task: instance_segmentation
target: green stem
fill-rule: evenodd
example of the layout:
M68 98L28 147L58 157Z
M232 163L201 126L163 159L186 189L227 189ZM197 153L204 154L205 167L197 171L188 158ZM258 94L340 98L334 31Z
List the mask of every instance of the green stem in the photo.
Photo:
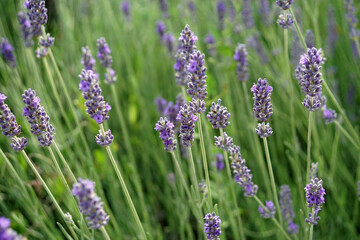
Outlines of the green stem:
M56 151L65 167L68 173L69 174L70 174L71 181L75 182L73 183L77 182L77 180L73 172L65 159L60 150L55 140L53 142L53 146L54 146Z
M310 224L310 227L309 240L312 240L313 236L313 230L314 224ZM312 211L312 216L314 217L315 212L315 208L313 208Z
M184 188L187 195L188 195L188 199L190 199L191 201L192 197L190 191L188 187L185 179L182 173L182 171L179 163L174 152L170 152L174 162L174 164L180 176L181 182Z
M100 228L100 232L101 231L103 235L106 240L111 240L111 237L110 239L109 235L106 230L104 226Z
M295 14L294 14L292 9L290 8L289 10L294 20L294 23L299 37L302 45L303 45L303 47L306 51L307 47L307 46L303 35L301 31L295 16Z
M311 136L313 112L311 111L309 111L308 128L307 145L307 160L306 181L308 181L310 172L311 156Z
M187 149L189 157L189 164L191 169L190 174L192 181L193 186L194 184L194 190L195 188L197 199L200 201L199 187L197 179L196 174L195 166L192 153L191 147L187 147Z
M0 153L3 157L5 161L5 164L9 167L11 172L15 178L19 183L19 184L25 193L27 193L27 191L23 181L21 179L17 172L13 166L10 161L7 157L2 150L3 149L0 149Z
M207 162L207 160L205 148L203 135L201 121L201 114L198 114L198 122L199 134L201 150L203 162L204 169L206 181L206 183L208 187L208 197L211 209L213 206L211 190L210 182L209 173Z
M67 225L70 230L71 233L74 238L74 239L78 240L78 238L76 234L73 229L67 221L66 221L64 213L53 195L45 182L30 159L24 150L21 151L27 162L33 171L36 176L39 180L55 206L55 207Z
M239 239L246 239L245 237L242 220L241 219L239 208L236 200L236 196L234 186L234 180L232 177L229 161L227 151L224 150L224 154L225 162L228 178L228 184L230 185L231 191L232 196L235 207L236 217L237 215L237 219L239 226L240 236L241 238ZM220 128L220 133L223 138L224 138L223 128ZM235 235L236 239L238 239L238 235Z
M274 199L276 206L279 219L281 226L282 224L282 218L281 211L279 211L280 207L277 194L276 186L273 171L270 156L266 137L263 138L265 152L267 161L268 169L271 183L273 194ZM263 124L264 126L264 123Z
M282 224L280 224L273 216L272 220L279 229L286 239L291 240L290 236L288 235L284 229L283 230ZM263 209L266 209L266 206L261 202L259 198L255 195L254 198L259 204L261 206L262 206ZM276 211L279 212L281 211Z
M114 169L116 173L120 183L125 195L127 201L129 205L132 212L134 218L144 240L145 239L146 240L147 238L146 234L140 220L132 200L127 188L124 180L121 173L119 168L114 158L110 148L109 146L105 146L106 150ZM105 133L104 128L102 124L99 124L100 128L103 135L104 137L105 135Z
M359 150L360 150L360 145L358 145L355 141L350 135L341 125L336 119L334 122L336 125L348 140Z

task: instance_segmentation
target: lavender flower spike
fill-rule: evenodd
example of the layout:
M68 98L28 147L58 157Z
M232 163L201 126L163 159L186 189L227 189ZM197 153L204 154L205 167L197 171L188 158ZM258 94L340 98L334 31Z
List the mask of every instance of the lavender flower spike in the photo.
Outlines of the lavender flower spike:
M111 133L111 130L110 129L104 133L104 136L101 131L102 130L99 130L99 134L96 135L96 143L101 146L109 146L113 141L114 137Z
M43 36L40 36L39 45L40 45L36 50L35 52L37 57L40 58L47 56L49 52L50 47L54 44L55 38L50 36L50 35L48 32L45 39Z
M335 121L337 117L337 115L336 111L330 108L325 108L323 111L323 117L325 120L325 124L329 124Z
M198 99L203 100L205 99L207 94L207 90L206 79L207 77L205 73L207 69L204 65L205 61L204 59L205 57L206 56L199 51L197 51L190 56L190 62L188 67L189 75L190 82L188 84L188 88L187 93L194 99Z
M165 148L164 149L169 152L173 152L176 148L177 144L177 140L174 137L174 124L171 122L165 117L163 119L162 116L158 122L157 122L155 126L155 130L160 132L159 136L160 138L163 142L165 146Z
M248 52L247 52L245 44L238 44L235 51L233 58L237 63L236 64L236 68L237 78L242 82L247 81L249 78L248 63L247 58Z
M31 25L32 33L33 37L36 37L41 36L42 33L41 26L46 24L48 16L47 15L47 10L45 6L45 1L41 0L25 0L24 7L29 10L28 14Z
M21 31L22 37L23 38L25 47L29 47L33 46L34 43L32 39L33 37L32 33L31 22L26 12L19 12L18 15L18 19Z
M250 0L243 0L243 4L242 17L244 24L247 29L249 29L253 27L255 23L254 22L252 6L252 1Z
M105 79L106 83L109 84L113 84L115 83L117 79L115 75L115 71L111 68L113 63L113 60L111 54L110 56L111 51L107 43L106 42L105 38L101 37L103 38L98 39L97 42L98 51L97 56L100 60L101 64L106 68Z
M92 70L95 74L95 65L96 61L92 56L91 51L88 46L86 46L81 48L82 53L81 58L81 64L84 65L85 70Z
M102 91L99 85L99 81L91 70L83 70L79 76L80 80L79 89L83 91L82 95L86 101L85 104L87 108L87 112L90 116L92 118L99 124L103 123L105 121L109 118L108 113L111 107L108 103L104 101L104 97L101 95Z
M226 132L223 132L223 136L214 136L215 140L215 145L219 148L225 151L226 151L233 147L233 141L232 137L228 136Z
M276 0L276 4L284 10L286 10L290 8L293 2L293 0Z
M274 218L276 211L276 209L274 203L271 201L266 201L265 209L260 205L259 204L258 210L260 214L261 217L264 218Z
M128 21L130 20L130 2L126 1L122 1L121 3L121 7L120 5L123 14L124 14L125 19Z
M176 119L181 123L180 129L180 133L181 143L187 147L191 147L194 139L195 126L195 122L199 120L198 119L194 113L192 107L191 108L188 104L184 104L186 105L181 106L180 111L179 111Z
M0 42L0 47L1 53L3 56L8 65L12 68L15 68L17 64L16 62L16 58L13 52L14 52L14 49L7 39L8 38L2 38Z
M226 5L224 1L222 0L220 0L217 5L217 12L219 23L219 30L223 30L224 28L224 20L226 12Z
M213 102L209 113L207 114L207 118L208 118L210 123L211 123L213 128L216 129L222 128L222 129L226 128L229 124L230 123L228 120L231 114L228 112L226 107L221 105L221 98L220 100L219 98L217 103Z
M215 212L213 212L205 215L204 220L205 220L204 229L204 233L208 234L207 235L207 239L210 240L220 240L219 235L220 237L221 231L220 225L221 223L221 219L217 216L216 216Z
M22 96L25 106L23 109L23 114L29 123L31 128L31 133L37 136L39 142L39 146L43 147L47 147L51 145L54 138L55 130L53 126L49 122L50 119L43 107L40 104L40 98L36 96L36 92L32 89L24 90L24 94Z
M258 83L253 85L251 89L251 91L253 94L254 103L253 107L254 115L259 121L263 122L267 122L273 113L272 109L271 96L273 89L269 84L267 81L267 79L263 79L259 78Z
M298 233L299 229L298 225L296 225L293 221L295 217L295 215L292 204L291 193L290 189L288 185L282 185L280 188L280 207L282 215L284 220L288 225L288 231L290 234L294 234Z
M14 115L11 111L7 104L6 105L4 101L8 97L1 93L0 94L0 128L2 129L2 133L4 136L11 137L12 141L11 146L15 151L20 151L26 148L27 146L27 139L24 137L15 137L20 134L21 134L21 126L17 123Z
M156 33L160 36L161 39L165 33L166 29L165 23L164 22L159 20L158 22L157 20L156 27L156 31L155 29Z
M307 223L315 225L317 224L320 218L321 217L317 216L318 213L321 209L322 204L325 203L324 195L326 195L325 190L322 185L322 180L320 180L316 177L312 179L311 179L310 183L306 185L305 189L306 195L306 200L309 208L314 209L314 215L313 213L309 213L309 217L305 219Z
M95 190L95 182L91 181L87 179L83 179L79 178L77 183L73 184L72 194L77 197L79 203L79 207L82 214L86 216L86 219L91 229L98 229L101 227L106 225L109 220L109 216L105 212L103 208L103 203L100 198L96 195Z
M224 162L224 158L223 154L218 153L217 155L216 153L214 157L215 159L214 165L216 166L218 172L220 172L223 168L224 170L225 165Z
M286 13L286 15L281 14L278 19L277 22L283 29L287 29L293 25L294 24L294 20L291 14L290 13Z
M22 236L17 234L14 230L10 228L10 224L11 224L10 220L4 217L0 217L0 239L3 240L19 240L23 239Z
M231 164L232 169L235 176L235 182L242 188L245 197L251 197L255 196L258 190L258 186L253 183L252 181L252 177L251 170L247 168L245 159L242 159L242 157L240 151L240 147L233 145L228 151L230 156Z

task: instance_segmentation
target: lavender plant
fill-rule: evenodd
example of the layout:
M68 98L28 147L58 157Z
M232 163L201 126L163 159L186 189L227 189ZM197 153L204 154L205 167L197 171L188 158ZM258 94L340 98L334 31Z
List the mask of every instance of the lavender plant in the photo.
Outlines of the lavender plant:
M107 43L106 42L105 38L101 37L103 38L98 39L97 42L98 51L97 56L99 59L103 67L106 68L105 78L105 82L110 85L114 84L116 82L117 78L114 70L112 67L113 62L112 58L111 54L110 56L111 51Z
M266 207L264 208L260 205L259 204L258 211L259 212L261 217L264 218L274 218L274 217L276 213L276 209L274 203L271 201L266 201Z
M206 233L207 237L208 240L217 240L221 239L219 237L221 233L221 229L220 224L221 226L221 219L214 213L216 212L212 212L205 215L204 220L205 220L204 229L204 233Z
M245 44L238 44L235 51L233 58L236 62L236 68L237 78L242 82L247 81L249 78L249 74L247 56L248 55Z
M280 207L283 218L287 225L287 229L288 233L293 234L297 234L299 231L299 227L298 225L294 223L295 214L293 209L293 205L292 203L290 187L287 185L282 185L280 188L280 194L279 192L280 198Z
M6 38L2 38L0 42L0 48L1 54L2 54L4 59L11 68L15 68L17 64L16 62L16 58L14 54L14 49L7 39Z

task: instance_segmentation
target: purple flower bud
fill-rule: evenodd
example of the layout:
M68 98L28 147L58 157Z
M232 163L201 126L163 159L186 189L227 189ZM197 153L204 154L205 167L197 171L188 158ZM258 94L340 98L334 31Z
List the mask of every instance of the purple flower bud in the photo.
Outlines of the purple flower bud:
M215 141L215 145L219 148L225 150L223 151L228 151L229 149L233 147L233 139L229 136L228 136L226 132L223 132L223 136L214 136Z
M114 138L115 137L111 134L111 130L109 128L108 132L107 130L103 136L101 129L100 131L99 129L99 134L96 135L96 143L101 146L108 146L113 142Z
M83 91L82 96L86 100L85 105L87 108L87 112L90 116L92 118L99 124L103 123L105 121L109 118L108 113L111 107L108 103L104 101L104 97L101 95L102 91L99 85L99 80L95 76L92 70L82 70L82 72L79 76L80 80L79 89Z
M161 39L165 33L166 29L165 23L164 22L159 20L158 22L157 20L156 27L156 32L160 37Z
M321 99L319 95L312 97L310 95L306 95L306 96L302 103L305 108L309 111L314 111L320 108L321 106Z
M10 220L4 217L0 217L0 239L3 240L20 240L24 238L22 236L17 234L14 230L10 228Z
M273 113L272 105L271 100L271 94L273 90L273 88L268 84L267 79L263 79L259 78L258 83L253 85L251 89L251 91L253 94L254 103L253 107L254 115L259 121L264 122L268 121L271 116Z
M235 51L233 58L237 63L236 64L236 71L237 77L241 82L246 81L247 81L249 77L248 66L247 55L248 55L245 44L238 44Z
M174 48L173 44L175 39L173 35L171 33L167 33L163 35L162 40L163 43L167 48L170 54L174 53L173 52L173 48Z
M47 10L45 6L45 1L41 0L26 0L24 4L24 7L29 10L28 15L30 22L31 22L32 36L35 37L41 36L42 33L41 26L46 24L48 16L47 15Z
M54 42L55 38L50 36L49 32L46 37L45 39L43 36L40 36L39 45L40 45L35 51L37 58L41 58L47 56L49 52L50 47L54 44Z
M242 159L242 157L240 151L240 147L233 145L228 151L230 156L229 157L231 161L231 166L233 170L235 181L242 189L245 197L252 197L256 195L258 188L259 187L252 182L252 178L251 169L247 168L245 159Z
M221 219L217 216L216 216L215 212L213 212L205 215L204 220L205 220L204 229L204 233L206 233L207 237L208 240L218 240L221 233L221 229L220 227L221 223Z
M287 231L291 234L293 235L299 233L299 226L293 222L290 222L288 225Z
M286 10L290 8L292 3L293 3L293 0L276 0L276 4L284 10Z
M120 5L123 14L124 14L126 20L130 20L130 2L126 1L122 1L121 3L121 7Z
M21 31L21 32L24 42L25 47L29 47L33 46L34 43L32 39L33 38L32 31L31 22L29 18L27 13L23 12L19 12L18 15L18 19Z
M203 54L199 51L198 51L190 55L190 63L188 69L189 73L188 77L190 80L188 83L188 87L187 92L192 98L193 99L198 99L203 100L206 98L207 92L206 78L207 78L205 71L207 70L205 66L204 67L205 59L204 61L205 55Z
M325 108L323 111L323 118L325 119L325 123L328 124L329 124L335 121L337 117L337 114L335 110L329 108Z
M202 195L206 198L207 196L207 191L208 193L207 186L205 183L205 181L203 178L199 184L198 183L199 189Z
M224 161L224 157L223 155L219 153L220 154L215 154L214 159L215 157L215 161L214 164L216 167L218 172L222 171L224 169L225 165L223 159Z
M27 138L23 137L16 138L12 137L12 139L11 137L12 143L10 144L14 151L20 151L24 150L27 146Z
M199 121L198 120L198 119L194 113L194 109L187 104L181 106L180 111L179 111L176 119L181 123L180 129L180 133L181 143L187 147L191 147L194 139L195 126L195 122Z
M5 136L9 137L13 137L19 135L21 132L21 127L17 122L14 115L11 111L8 105L4 102L7 97L7 96L1 93L0 94L0 126L2 130L2 134Z
M192 107L194 109L194 113L199 114L200 114L206 111L205 101L203 100L196 99L192 99L192 101L188 103L190 107Z
M106 68L111 68L113 63L112 57L110 55L111 51L107 43L106 42L105 38L101 37L103 38L98 39L97 42L98 51L97 56L100 60L101 64Z
M7 39L8 38L2 38L0 42L0 47L1 53L3 56L8 65L12 68L15 68L17 64L16 62L16 58L14 54L14 49L11 45Z
M81 60L81 64L84 65L85 70L92 70L95 74L95 65L96 61L92 56L91 51L88 46L86 46L81 48L82 53Z
M320 180L316 177L312 179L311 179L310 183L306 185L305 190L306 196L306 200L309 208L314 209L314 214L309 212L309 216L310 217L306 218L306 222L310 224L316 225L320 218L321 217L317 216L318 213L321 209L321 205L325 202L324 195L326 195L325 189L323 188L322 184L322 180Z
M176 149L177 141L174 137L174 124L171 122L165 117L161 117L159 121L156 123L155 128L156 131L159 131L159 136L160 138L163 142L165 146L165 148L164 149L169 152L173 152Z
M47 147L51 145L54 138L55 130L53 126L49 122L50 119L43 107L40 104L40 98L36 96L36 92L32 89L24 90L24 94L22 96L25 106L23 109L23 114L29 123L30 124L31 132L32 133L37 136L37 140L39 141L39 146L43 147Z
M295 217L295 215L292 204L291 194L290 187L287 185L282 185L280 188L280 207L281 211L284 221L288 224L288 228L287 229L290 234L294 234L298 233L299 227L293 221Z
M266 125L263 121L263 123L258 123L257 128L255 129L257 134L262 138L266 138L270 136L273 133L272 128L271 128L269 123L266 123Z
M226 5L224 1L223 0L219 0L218 4L217 5L217 12L219 23L219 29L222 30L224 29L224 20L226 12Z
M255 23L254 22L252 6L252 1L250 0L243 0L242 12L242 16L243 22L245 26L245 28L249 29L253 27Z
M264 218L274 218L276 211L276 209L274 203L271 201L266 201L266 204L265 209L260 205L259 204L258 211L259 212L261 217Z
M115 83L117 79L117 77L116 77L114 69L110 68L107 68L106 71L105 75L104 73L105 77L105 82L110 85Z
M231 114L228 112L226 107L221 105L221 98L220 100L219 98L217 103L213 102L209 113L207 114L207 118L208 118L210 123L211 123L213 128L216 129L222 128L222 129L226 128L229 124L230 123L228 120Z
M88 179L83 179L79 178L77 183L74 184L72 190L72 194L78 198L80 211L85 216L90 228L94 229L98 229L103 226L107 224L109 220L109 216L105 212L103 208L103 203L100 198L96 195L95 190L95 182L91 181Z
M291 14L290 13L286 13L286 15L280 14L278 19L277 22L283 29L287 29L293 25L294 21L294 20Z
M72 216L69 212L68 212L64 214L65 221L69 223L69 224L73 226L74 224L74 222Z
M164 114L165 109L168 103L167 100L166 100L163 98L159 96L154 100L155 105L157 106L157 110L160 114L161 115L163 116Z

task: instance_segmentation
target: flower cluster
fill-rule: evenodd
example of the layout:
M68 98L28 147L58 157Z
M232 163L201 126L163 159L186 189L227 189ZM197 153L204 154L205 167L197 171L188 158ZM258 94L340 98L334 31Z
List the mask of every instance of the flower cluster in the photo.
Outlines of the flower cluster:
M40 35L39 46L35 51L37 58L41 58L47 56L49 52L50 47L54 44L55 38L50 36L50 35L48 32L45 39L42 35L41 37Z
M124 16L127 21L131 20L130 19L130 2L126 1L122 1L120 7Z
M180 111L179 111L176 119L181 123L180 129L180 133L181 143L187 147L191 147L194 139L195 126L195 122L199 121L198 120L197 116L195 115L193 110L191 106L187 104L186 104L182 106L181 105Z
M97 144L101 146L108 146L113 142L114 138L114 136L112 134L110 129L108 130L104 133L104 136L101 131L102 130L99 130L99 134L97 134L95 139Z
M206 35L204 41L206 45L208 54L213 57L216 55L216 47L215 40L214 36L210 33Z
M249 78L249 74L247 56L248 55L245 44L238 44L235 51L233 58L236 62L236 70L237 78L242 82L247 81Z
M214 136L215 141L215 145L219 148L224 150L225 151L229 150L233 145L233 141L232 137L228 136L226 132L225 133L224 131L222 136Z
M228 111L226 107L221 105L221 98L220 100L219 98L217 103L213 102L209 112L207 115L207 119L208 117L209 121L214 129L225 128L229 125L230 122L228 120L231 114Z
M64 214L65 221L69 223L69 224L73 226L74 224L73 218L71 214L68 212Z
M290 187L287 185L282 185L280 188L280 207L281 211L284 221L288 224L288 228L287 229L290 234L297 234L299 230L299 226L293 222L295 215L292 204L291 194Z
M15 137L21 133L21 126L17 124L14 114L11 111L7 104L6 105L4 101L8 97L1 93L0 94L0 127L2 130L2 134L8 137L11 137L12 141L11 146L15 151L20 151L26 148L27 146L27 138L23 137Z
M326 60L323 56L321 49L312 48L308 48L305 54L301 55L300 59L299 64L296 69L296 77L298 80L301 87L302 93L306 96L303 102L303 104L309 111L313 111L319 108L321 104L321 95L322 89L321 85L323 81L321 72L322 66Z
M99 124L103 123L105 121L109 118L108 113L111 107L108 103L104 101L104 97L101 95L102 91L99 85L99 81L94 74L92 70L82 70L82 72L79 76L80 80L79 89L83 92L82 95L86 101L85 104L87 108L87 112L90 116L92 118Z
M309 181L310 181L315 178L317 177L318 173L318 163L311 163L311 167L309 171Z
M156 26L156 30L155 30L156 32L159 36L161 38L164 36L166 29L165 23L162 21L157 21Z
M109 220L109 216L105 212L103 208L103 203L100 198L96 195L95 190L95 182L91 181L88 179L83 179L79 178L77 183L73 184L72 194L78 198L79 204L80 212L85 215L90 228L94 229L98 229L101 227L106 225Z
M32 89L24 90L24 94L22 96L25 106L23 109L23 116L25 116L30 125L31 131L34 135L36 135L38 140L41 147L46 147L51 145L54 138L55 130L53 126L49 122L49 117L44 109L40 104L40 98L36 96L36 92Z
M154 102L155 106L156 104L157 110L161 115L164 115L164 112L168 104L167 100L163 98L160 96L159 96L155 98Z
M256 128L255 130L258 135L262 138L266 138L270 136L273 133L272 128L271 128L269 123L266 123L266 125L263 121L263 123L258 123Z
M81 64L84 66L85 70L92 70L95 74L95 65L96 61L92 56L91 51L88 46L86 46L81 48L82 53L81 58Z
M232 169L235 176L235 182L242 188L245 197L252 197L256 195L258 188L259 187L252 182L252 178L251 169L247 168L245 159L242 159L240 151L240 147L234 145L228 151L230 156L231 164Z
M41 0L25 0L24 6L28 11L28 16L31 23L31 27L32 37L36 37L40 36L42 32L41 27L41 26L46 24L48 16L47 15L47 10L45 6L45 1Z
M324 195L326 194L324 189L322 185L322 180L320 180L316 177L312 179L311 179L310 183L306 185L305 189L306 195L306 200L309 208L310 208L314 210L311 214L310 212L307 219L306 217L306 222L310 224L316 225L321 217L317 216L318 213L321 209L321 205L325 202Z
M97 40L97 45L98 51L97 56L100 60L101 64L106 68L105 79L106 83L110 84L114 84L115 83L117 79L115 73L115 71L111 68L113 63L113 60L111 54L110 56L111 51L107 43L106 42L105 38L101 38Z
M164 149L169 152L173 152L176 148L177 144L177 140L174 137L174 124L171 122L165 117L161 117L159 121L156 124L154 129L160 133L159 136L160 138L163 142L165 146L165 148Z
M205 183L205 181L206 180L202 179L198 186L199 186L200 191L202 195L206 198L207 196L207 191L208 193L207 186Z
M219 154L215 154L214 158L215 158L214 166L215 165L218 172L220 172L223 168L224 170L225 165L224 162L224 158L223 154L217 153Z
M219 29L222 30L224 29L224 20L226 12L226 5L224 1L222 0L220 0L217 5L217 12L219 23Z
M249 29L253 27L255 23L254 21L253 14L252 6L251 5L252 1L250 0L243 0L243 5L242 16L243 22L246 28Z
M181 106L185 105L185 100L182 96L182 94L178 94L176 98L176 101L174 105L174 103L170 101L168 102L166 107L164 110L163 115L169 119L176 127L178 122L177 120L177 117L180 110Z
M293 0L276 0L276 4L284 10L286 10L290 8L293 2Z
M175 39L173 35L170 33L165 33L162 38L162 42L166 47L168 50L168 51L170 54L173 53L174 43Z
M266 201L266 204L264 209L261 205L259 205L258 210L259 213L262 218L274 218L276 212L276 208L273 202L271 201Z
M0 42L0 49L1 53L3 56L8 65L12 68L15 68L17 64L16 62L16 58L14 54L14 49L7 39L6 38L2 38Z
M272 109L271 96L273 89L269 84L267 81L267 79L263 79L259 78L258 83L253 85L251 89L251 91L253 94L254 103L253 107L254 115L259 121L263 122L267 122L273 113Z
M19 240L23 239L22 236L17 234L14 230L10 228L10 224L11 224L10 220L4 217L0 217L0 239L3 240Z
M18 19L22 36L22 39L23 37L25 47L29 47L33 46L34 43L32 37L33 39L31 24L31 22L26 12L19 12L18 15Z
M196 49L196 47L195 43L198 39L196 35L190 30L189 25L186 25L185 27L180 34L179 43L179 47L175 55L176 63L174 64L175 76L177 84L182 86L186 86L189 80L188 79L188 71L187 67L189 63L190 59L190 55L194 53Z
M216 212L212 212L205 215L204 220L205 220L204 229L204 233L206 233L207 237L208 240L220 240L219 235L220 237L221 231L220 225L221 223L221 219L214 213Z
M287 29L293 25L294 24L294 20L291 14L290 13L286 13L285 15L283 14L279 15L279 17L277 21L277 22L283 29Z
M357 17L356 16L356 11L353 0L345 0L345 5L344 5L346 12L346 19L349 25L350 29L350 38L353 40L360 37L360 30L356 29L357 25L359 21Z
M329 108L325 108L323 111L323 118L325 119L325 123L328 124L329 124L335 121L337 117L337 114L335 110Z

